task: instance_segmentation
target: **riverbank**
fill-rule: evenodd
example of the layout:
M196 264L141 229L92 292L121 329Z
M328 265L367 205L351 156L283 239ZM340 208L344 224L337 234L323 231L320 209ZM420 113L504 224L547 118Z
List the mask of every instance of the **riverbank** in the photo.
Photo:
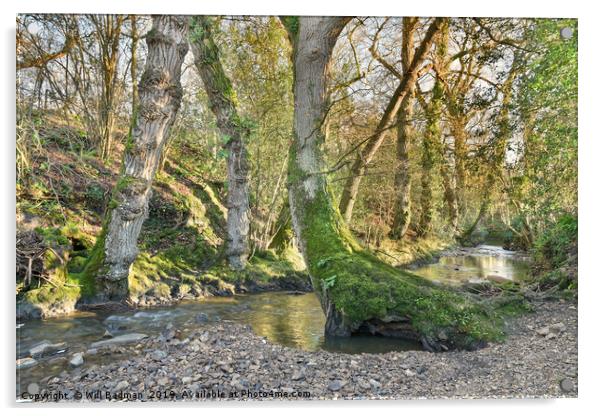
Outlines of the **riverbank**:
M212 323L199 323L197 329L188 334L179 334L177 330L169 327L162 335L146 338L130 344L92 348L94 354L119 354L120 358L109 364L99 366L85 365L39 381L39 394L47 393L61 401L80 401L74 397L81 392L83 401L123 400L128 401L146 401L159 400L151 392L164 394L160 400L194 400L299 399L386 399L442 398L577 397L577 304L556 301L534 304L535 312L515 319L511 324L506 342L492 345L477 351L455 351L436 354L423 351L400 351L381 354L347 354L322 351L310 352L273 344L253 333L250 327L226 322ZM560 389L561 381L567 391ZM250 393L252 397L239 397ZM29 400L27 393L21 398ZM237 392L238 397L229 397Z

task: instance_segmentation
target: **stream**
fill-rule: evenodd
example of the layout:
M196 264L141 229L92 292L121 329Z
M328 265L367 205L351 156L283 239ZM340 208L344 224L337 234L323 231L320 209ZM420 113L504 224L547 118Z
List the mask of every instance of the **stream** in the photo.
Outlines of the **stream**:
M216 321L249 324L256 334L265 337L271 342L310 351L323 350L353 354L364 353L382 353L391 351L423 349L418 343L404 340L364 335L353 336L349 338L326 338L323 333L325 318L317 298L314 293L296 295L279 292L266 293L183 302L170 306L113 314L105 313L78 312L65 317L42 320L30 320L17 323L16 351L18 358L28 357L30 348L44 341L54 344L65 343L65 347L50 356L38 359L37 365L17 371L17 391L26 388L28 384L60 373L69 367L69 360L73 353L88 351L91 343L100 340L107 329L113 336L133 333L142 333L157 336L170 322L185 335L199 325L194 321L197 315L204 314L210 323ZM480 280L492 275L512 280L525 278L529 270L529 263L517 254L497 246L483 245L474 248L453 250L442 255L436 263L408 268L415 274L452 284L475 279ZM85 354L85 365L114 361L119 358L118 354L99 354Z

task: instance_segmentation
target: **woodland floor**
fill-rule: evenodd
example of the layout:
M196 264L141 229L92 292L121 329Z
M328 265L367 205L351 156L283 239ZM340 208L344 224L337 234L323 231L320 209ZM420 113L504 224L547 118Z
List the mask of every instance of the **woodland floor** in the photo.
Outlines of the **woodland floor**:
M437 353L410 351L354 355L322 351L308 352L273 344L254 334L249 327L224 322L201 324L193 332L188 334L171 331L171 335L152 337L130 346L112 347L106 354L123 353L125 358L102 366L84 365L42 381L40 393L66 393L65 401L72 401L76 391L82 392L85 401L104 401L108 391L113 400L135 400L152 401L151 392L165 392L161 400L210 400L205 397L193 397L196 393L223 391L226 399L241 400L240 393L246 391L293 395L308 391L311 399L505 398L529 397L534 398L577 397L577 305L571 302L549 301L534 304L535 312L517 318L511 323L507 341L474 352L460 351ZM99 391L100 397L86 399L84 394ZM562 328L546 337L550 325ZM229 398L230 392L239 392L239 398ZM258 400L282 399L269 396ZM192 397L181 397L185 391ZM566 390L560 389L561 381Z

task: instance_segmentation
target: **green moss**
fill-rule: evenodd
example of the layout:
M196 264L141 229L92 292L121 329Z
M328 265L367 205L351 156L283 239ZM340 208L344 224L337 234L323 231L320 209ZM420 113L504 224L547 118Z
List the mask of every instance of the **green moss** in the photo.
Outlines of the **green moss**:
M28 291L24 296L24 300L43 309L47 309L54 306L55 307L62 305L73 304L80 298L80 287L72 287L60 286L56 287L51 285L43 285L42 287Z
M292 45L295 45L297 42L299 31L299 16L281 16L280 19L285 28L287 32Z
M436 339L442 331L457 347L468 348L479 341L500 341L503 337L503 323L502 315L489 306L449 287L440 288L426 279L394 268L364 250L354 238L333 205L329 192L319 192L310 200L304 199L305 191L298 186L304 175L297 165L295 152L292 148L289 169L289 180L292 184L290 192L296 192L295 201L303 201L302 213L300 218L309 270L316 291L322 299L328 298L341 314L345 323L353 328L370 319L381 319L392 316L409 319L412 327L421 337Z

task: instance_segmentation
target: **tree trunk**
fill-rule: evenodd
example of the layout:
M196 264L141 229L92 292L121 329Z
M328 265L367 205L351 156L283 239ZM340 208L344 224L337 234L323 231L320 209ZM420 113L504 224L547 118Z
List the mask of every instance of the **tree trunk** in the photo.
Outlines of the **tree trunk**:
M249 223L249 168L248 159L245 143L250 135L250 129L247 123L238 115L236 107L236 95L229 80L224 71L220 61L218 48L213 39L211 32L211 20L205 16L194 16L191 21L191 45L195 60L195 65L201 76L209 99L211 108L216 118L218 127L225 139L228 152L228 162L227 231L226 254L230 267L237 270L243 269L247 262L249 251L248 245Z
M409 66L404 69L404 76L389 102L373 136L368 140L362 149L358 154L352 166L341 197L339 208L346 222L350 221L362 178L367 168L384 140L389 129L394 122L396 116L406 96L415 86L421 64L429 52L435 36L441 26L446 20L446 18L436 18L430 26L420 46L413 57Z
M458 200L456 192L456 187L453 172L449 165L445 151L445 143L442 144L443 149L441 153L442 157L440 172L443 184L444 192L444 198L447 205L449 222L453 235L456 236L458 232L459 220L459 213Z
M347 336L354 332L365 331L385 335L419 339L427 349L438 350L449 348L472 348L480 346L487 340L499 339L501 332L499 328L501 321L490 311L455 291L438 288L425 279L396 269L382 262L363 249L352 235L339 212L334 206L325 175L323 155L321 149L324 140L323 123L328 106L326 81L331 53L338 36L348 19L335 17L300 17L283 20L294 46L295 93L294 106L294 136L289 155L289 198L294 230L316 292L326 317L325 334L330 335Z
M131 35L132 39L131 48L130 74L132 85L132 113L135 113L136 109L138 105L138 90L136 86L137 84L137 67L138 63L137 56L138 43L139 39L137 25L137 15L131 15L129 16L131 27Z
M455 172L456 194L458 208L463 214L466 210L466 191L467 185L466 162L468 150L467 149L467 139L466 128L468 121L464 114L453 114L452 117L451 127L454 138L454 150Z
M277 251L277 253L281 254L294 247L293 232L291 222L290 206L287 199L283 205L274 226L273 235L268 247Z
M398 123L397 130L397 166L395 176L395 186L397 194L396 203L394 210L394 219L389 237L398 240L402 239L405 235L409 227L411 220L411 178L409 154L409 149L413 138L414 132L412 123L414 99L416 87L416 83L412 83L398 113L397 119ZM414 39L415 25L418 19L404 17L403 24L402 49L402 67L406 73L409 69L414 56Z
M109 156L112 148L113 140L113 134L115 119L115 101L117 93L118 69L120 51L119 44L121 37L121 33L124 16L116 15L106 15L104 16L92 16L92 20L95 26L97 35L99 42L100 54L99 58L100 64L100 71L102 75L101 84L101 97L99 105L99 118L100 130L99 147L101 159L106 160Z
M128 297L128 277L131 265L138 255L137 240L143 223L147 216L151 187L163 149L181 102L182 92L180 81L182 63L188 50L188 23L186 18L177 16L154 16L152 29L146 36L148 54L144 72L139 85L139 96L140 102L134 127L127 142L124 155L123 171L113 191L113 195L105 218L102 232L98 239L84 272L96 277L96 299L100 301L112 300L123 301Z
M433 211L433 197L432 193L433 179L433 173L437 157L437 151L441 138L440 120L443 94L442 96L442 85L438 79L434 84L431 101L428 104L426 112L427 123L424 134L422 149L421 174L421 195L420 199L421 207L421 213L417 230L418 236L425 236L431 231Z

